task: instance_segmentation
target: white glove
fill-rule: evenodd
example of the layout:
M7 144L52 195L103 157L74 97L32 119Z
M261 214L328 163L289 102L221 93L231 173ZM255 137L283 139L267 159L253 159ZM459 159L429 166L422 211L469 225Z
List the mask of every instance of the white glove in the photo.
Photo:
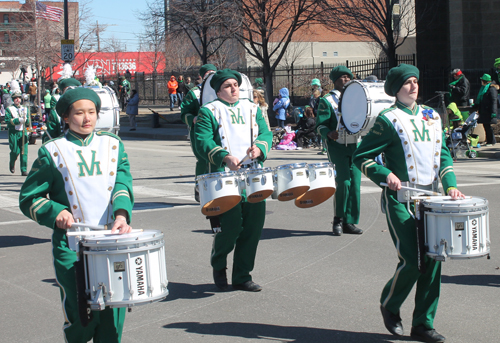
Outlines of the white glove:
M25 118L20 118L19 121L21 124L24 124L26 120Z

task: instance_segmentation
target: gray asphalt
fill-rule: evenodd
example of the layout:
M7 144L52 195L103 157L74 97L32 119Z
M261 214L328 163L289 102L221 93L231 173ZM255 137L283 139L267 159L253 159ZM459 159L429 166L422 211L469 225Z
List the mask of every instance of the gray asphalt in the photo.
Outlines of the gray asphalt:
M194 159L186 140L168 141L123 137L131 161L136 201L132 223L134 228L162 230L166 237L166 256L170 295L162 302L135 308L127 314L122 342L394 342L411 341L409 337L397 339L385 330L379 310L379 293L396 268L397 258L384 218L379 209L380 189L366 179L362 180L361 219L359 226L366 231L362 236L331 236L332 200L311 209L299 209L291 202L268 201L265 227L259 247L253 277L264 289L259 293L248 293L236 291L218 292L213 284L209 260L212 238L209 226L193 197ZM8 143L6 133L0 132L0 247L0 342L63 342L61 331L63 320L58 289L55 284L51 253L51 230L38 225L22 215L18 208L18 193L24 179L17 170L15 176L8 172ZM498 191L500 183L498 160L478 158L460 160L454 165L460 187L465 194L485 197L490 201L491 259L451 260L443 264L442 293L435 324L438 331L448 338L447 342L462 343L498 342L500 268L498 224L500 220ZM271 167L294 162L323 162L327 157L308 149L300 151L272 151L266 165ZM405 332L409 336L413 305L413 292L401 309ZM35 158L39 144L29 146L29 165Z

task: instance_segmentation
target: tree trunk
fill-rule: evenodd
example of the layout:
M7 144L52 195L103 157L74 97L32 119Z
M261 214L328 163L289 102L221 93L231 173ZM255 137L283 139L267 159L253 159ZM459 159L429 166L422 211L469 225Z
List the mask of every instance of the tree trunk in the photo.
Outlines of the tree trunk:
M273 87L273 77L270 66L263 65L263 69L265 88L266 92L265 97L268 104L268 116L271 126L276 126L277 122L275 118L275 113L273 110L273 103L274 99L273 92L274 94Z

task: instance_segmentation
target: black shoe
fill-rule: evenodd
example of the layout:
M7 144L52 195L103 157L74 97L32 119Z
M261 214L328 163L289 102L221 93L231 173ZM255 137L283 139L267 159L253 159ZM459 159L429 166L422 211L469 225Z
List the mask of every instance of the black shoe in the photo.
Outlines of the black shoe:
M213 277L215 285L221 290L227 290L228 286L227 278L226 273L226 269L228 268L225 268L219 271L213 269Z
M344 224L343 227L343 233L348 234L362 234L363 232L363 230L357 227L353 224Z
M10 171L13 175L15 172L15 167L10 167Z
M241 290L251 292L258 292L262 290L262 287L251 280L250 280L240 284L233 284L233 288L236 290Z
M446 340L444 336L440 334L434 329L428 329L423 325L418 325L420 326L412 327L411 330L411 334L410 336L415 339L423 342L434 343L442 343Z
M336 217L334 217L333 225L332 229L334 237L335 236L341 236L343 227L342 222L342 218Z
M397 336L403 336L404 332L401 318L399 314L399 312L397 315L393 314L386 309L381 305L380 307L384 322L385 326L390 333Z
M25 171L24 171L20 174L23 176L27 176L29 174Z

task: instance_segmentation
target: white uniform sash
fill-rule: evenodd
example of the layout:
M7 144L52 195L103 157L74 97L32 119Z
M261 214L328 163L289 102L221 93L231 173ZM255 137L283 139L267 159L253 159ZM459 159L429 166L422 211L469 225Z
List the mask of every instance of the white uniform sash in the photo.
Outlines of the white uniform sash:
M221 146L231 154L241 160L245 157L248 149L258 136L259 128L256 122L257 105L246 99L240 99L236 106L227 106L220 101L216 100L204 106L210 109L219 124L219 133L221 140ZM242 164L250 164L252 160L247 160ZM253 136L251 139L251 125L253 125Z
M341 93L337 90L333 90L330 94L328 94L325 98L331 105L334 110L335 115L336 115L338 126L341 126L340 118L338 109L339 105L338 105Z
M400 109L397 108L383 114L391 121L401 141L402 146L404 150L407 169L410 182L421 185L429 185L436 181L439 173L442 134L441 125L441 120L438 113L433 112L434 119L429 122L423 119L422 107L416 115L410 115Z
M14 106L10 106L8 107L11 113L13 118L24 118L26 122L27 120L26 115L27 117L27 111L26 107L22 106L21 106L18 108ZM24 124L17 124L19 125L15 125L15 129L18 131L23 131L24 129Z
M113 221L111 199L116 179L119 149L119 140L113 137L105 135L101 136L95 135L88 146L80 146L65 139L60 139L49 142L45 146L52 158L58 170L64 179L65 189L75 221L86 223L90 225L105 225Z

